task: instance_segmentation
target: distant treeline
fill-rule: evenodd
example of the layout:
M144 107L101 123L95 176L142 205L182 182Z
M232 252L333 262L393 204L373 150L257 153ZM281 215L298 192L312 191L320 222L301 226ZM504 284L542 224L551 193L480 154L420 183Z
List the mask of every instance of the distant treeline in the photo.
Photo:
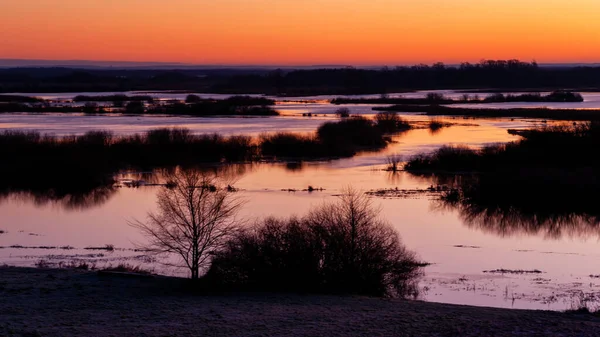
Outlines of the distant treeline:
M547 95L542 95L539 93L528 93L519 95L496 93L480 99L479 95L474 95L464 94L460 99L454 99L446 97L442 94L438 93L428 93L425 98L406 98L402 97L394 98L385 97L375 98L345 98L347 97L336 98L331 101L332 104L415 104L419 105L430 104L442 104L446 105L453 104L480 103L494 103L517 102L583 102L584 100L581 94L573 92L561 90L557 90Z
M476 64L464 63L458 66L449 66L441 64L375 69L359 69L351 67L332 69L292 70L275 70L263 68L227 69L126 70L118 69L19 68L0 70L0 92L66 92L91 91L177 90L233 94L249 93L295 96L309 95L380 94L425 89L487 89L500 88L509 89L548 90L561 88L595 90L600 89L600 67L583 66L571 67L541 67L535 62L529 63L516 60L486 60Z

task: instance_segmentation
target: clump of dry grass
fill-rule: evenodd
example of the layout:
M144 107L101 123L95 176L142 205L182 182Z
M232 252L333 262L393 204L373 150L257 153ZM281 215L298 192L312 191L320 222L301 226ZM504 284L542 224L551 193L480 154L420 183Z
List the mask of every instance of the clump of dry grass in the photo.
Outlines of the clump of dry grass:
M140 266L136 266L124 263L121 263L115 266L109 265L109 266L102 269L100 270L103 271L108 272L131 273L149 275L153 273L153 271L149 269L146 269Z

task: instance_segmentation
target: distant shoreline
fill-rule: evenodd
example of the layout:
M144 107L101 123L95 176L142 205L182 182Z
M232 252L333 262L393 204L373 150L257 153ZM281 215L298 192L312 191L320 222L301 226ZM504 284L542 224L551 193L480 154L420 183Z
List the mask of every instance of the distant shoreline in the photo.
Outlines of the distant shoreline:
M26 67L0 68L0 92L92 92L168 90L190 90L198 92L229 94L258 94L293 97L319 95L348 95L367 94L384 95L388 93L418 90L435 90L446 89L453 90L505 88L509 91L527 89L552 90L567 88L571 90L598 90L600 86L600 65L584 65L545 67L533 62L522 62L518 60L484 60L478 63L462 63L458 66L445 64L402 66L392 68L386 67L367 67L363 68L339 66L291 67L268 68L231 66L199 68L180 66L168 68L157 67L139 68L98 67L94 68L78 67Z

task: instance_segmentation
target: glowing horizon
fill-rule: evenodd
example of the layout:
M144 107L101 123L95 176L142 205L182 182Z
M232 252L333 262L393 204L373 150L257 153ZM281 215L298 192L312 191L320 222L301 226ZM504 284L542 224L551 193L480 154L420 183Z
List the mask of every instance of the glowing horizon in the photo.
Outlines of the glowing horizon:
M451 2L444 0L373 0L368 3L358 0L309 0L303 1L281 0L223 0L215 1L193 0L122 0L116 5L107 5L104 0L16 0L5 0L0 7L0 20L4 28L0 31L0 58L22 59L117 61L234 65L321 65L325 64L386 65L443 62L447 63L476 62L482 59L516 59L546 63L590 63L600 61L600 21L596 18L600 10L600 0L572 0L567 4L562 0L456 0Z

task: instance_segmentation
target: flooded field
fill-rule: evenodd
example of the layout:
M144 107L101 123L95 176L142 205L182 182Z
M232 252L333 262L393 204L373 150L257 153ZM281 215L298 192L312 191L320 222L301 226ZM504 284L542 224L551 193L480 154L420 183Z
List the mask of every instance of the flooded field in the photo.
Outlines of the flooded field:
M476 147L520 139L508 133L507 129L525 129L542 125L543 121L526 119L479 119L443 118L452 126L433 132L425 127L429 117L413 114L403 114L404 118L414 123L418 128L394 137L394 142L382 151L361 153L353 158L319 162L238 164L228 168L225 172L246 202L240 215L247 222L269 215L285 217L304 214L313 206L335 198L342 188L350 185L365 192L387 190L401 193L373 193L374 203L381 206L381 215L397 229L407 247L415 251L422 260L431 263L420 285L423 300L495 307L565 310L586 301L593 305L600 294L600 272L598 268L600 225L595 219L581 219L576 216L550 221L537 228L525 225L518 213L496 222L493 218L473 218L463 212L440 204L433 181L403 172L385 172L388 155L397 154L404 160L419 153L429 152L447 144L463 144ZM74 195L60 199L11 191L0 191L0 264L34 266L41 260L52 263L86 261L100 265L124 262L151 267L161 273L181 275L184 271L166 267L152 257L135 249L143 239L128 223L136 219L142 220L155 207L157 186L127 187L127 181L141 177L136 173L119 175L123 183L88 195ZM333 113L339 107L328 104L325 97L307 97L296 100L314 100L310 103L282 102L275 107L283 114L278 117L244 118L195 118L189 117L50 114L0 114L0 130L32 130L59 135L80 134L90 130L106 129L118 134L131 134L159 127L185 127L196 133L219 133L229 135L257 135L264 132L285 131L309 133L325 122L337 119ZM585 103L549 103L544 106L567 104L571 107L600 107L600 94L584 94ZM369 105L349 105L352 114L373 115ZM40 94L44 98L69 98L61 94ZM161 99L182 98L173 94L160 94ZM324 189L311 192L303 191L310 186ZM316 117L303 117L302 113L312 113ZM40 166L39 174L44 176L44 169Z

